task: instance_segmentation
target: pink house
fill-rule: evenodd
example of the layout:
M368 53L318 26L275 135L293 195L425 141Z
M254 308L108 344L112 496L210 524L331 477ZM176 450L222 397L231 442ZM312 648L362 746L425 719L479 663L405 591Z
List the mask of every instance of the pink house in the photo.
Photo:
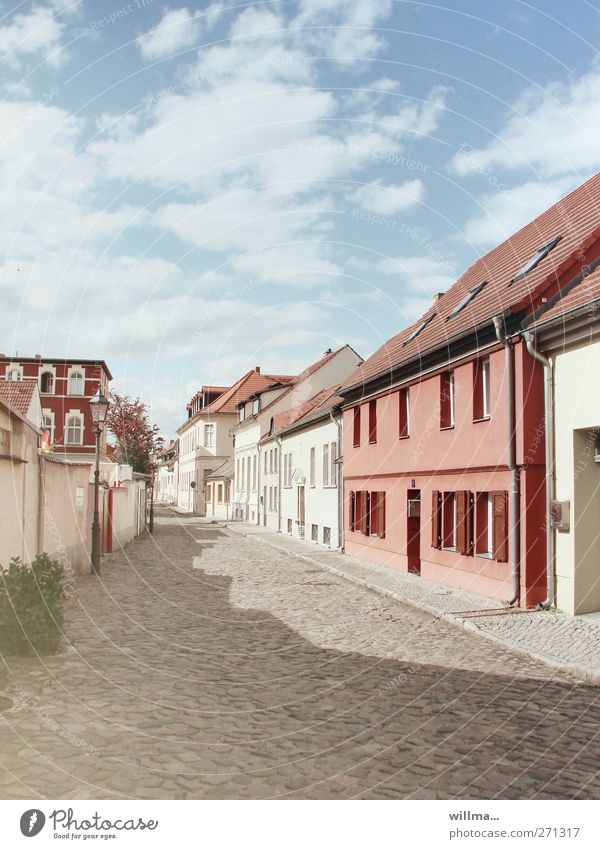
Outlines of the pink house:
M535 357L534 342L524 336L523 322L600 257L600 179L597 175L475 263L416 323L388 341L343 383L345 552L438 582L527 607L543 601L547 597L546 540L544 368Z

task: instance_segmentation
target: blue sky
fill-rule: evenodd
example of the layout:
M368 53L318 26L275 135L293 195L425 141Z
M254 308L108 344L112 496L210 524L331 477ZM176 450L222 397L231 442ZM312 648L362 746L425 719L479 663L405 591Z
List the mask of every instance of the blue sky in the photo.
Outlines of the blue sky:
M255 365L274 373L297 372L328 348L350 342L364 357L413 320L480 255L595 172L600 167L600 64L598 57L600 14L587 2L420 3L395 0L311 0L253 3L164 3L157 0L44 0L0 5L0 175L3 209L0 237L1 351L24 355L104 357L114 373L116 390L142 396L167 435L183 420L186 400L204 383L227 384Z

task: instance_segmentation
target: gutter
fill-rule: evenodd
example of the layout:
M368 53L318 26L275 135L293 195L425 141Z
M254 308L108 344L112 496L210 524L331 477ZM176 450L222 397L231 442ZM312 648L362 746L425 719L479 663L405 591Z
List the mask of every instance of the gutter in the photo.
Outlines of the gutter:
M546 599L538 606L543 609L547 609L553 606L555 601L555 544L554 533L550 521L550 504L554 497L554 427L553 404L553 370L551 361L540 353L535 347L534 334L530 331L526 331L523 336L529 354L544 366L544 399L545 433L546 497L546 582L547 592Z
M343 484L343 466L339 463L337 471L338 518L338 547L342 552L344 547L343 502L343 495L344 491ZM336 418L330 409L329 415L332 422L336 424L338 433L337 442L337 455L336 460L341 460L342 456L342 422L341 418Z
M512 568L512 597L506 602L510 606L516 605L520 600L521 555L520 544L520 531L521 489L520 470L516 461L516 449L515 378L514 347L506 335L503 315L495 315L493 319L494 327L498 341L505 347L505 360L507 419L507 439L508 453L507 464L511 472L510 514L512 523L510 538L510 556Z

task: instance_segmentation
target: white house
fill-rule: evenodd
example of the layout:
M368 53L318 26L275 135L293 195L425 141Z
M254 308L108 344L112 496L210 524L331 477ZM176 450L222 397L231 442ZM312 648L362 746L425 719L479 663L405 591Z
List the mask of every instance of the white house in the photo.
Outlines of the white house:
M600 501L600 395L596 388L596 377L600 370L600 270L596 270L558 298L552 299L539 310L537 318L530 326L533 345L548 361L546 368L552 389L553 403L549 431L553 436L549 447L551 456L550 469L554 468L554 480L550 482L550 510L548 558L556 589L556 607L571 615L600 612L600 537L599 533ZM545 450L544 436L546 428L542 425L539 444L529 446L528 457Z
M335 387L323 391L305 404L289 412L273 417L268 433L261 439L261 452L263 459L263 499L260 523L280 532L332 548L340 548L342 544L342 477L340 465L342 458L342 421L340 409L341 397L336 395ZM271 457L282 457L278 469L271 461Z
M233 476L234 462L232 456L206 477L206 516L229 521L233 516L233 504L232 500L233 486Z
M361 357L347 344L335 351L329 350L317 361L308 367L284 387L278 386L254 394L246 402L238 404L238 423L234 429L235 442L234 455L235 465L234 518L275 528L274 505L279 498L282 487L282 453L276 441L266 447L262 443L263 437L271 432L272 421L277 417L292 411L303 413L302 407L307 404L315 405L317 396L325 390L338 385L362 362ZM277 421L281 427L286 415Z
M155 491L154 495L155 501L170 504L176 503L178 490L178 458L179 440L172 440L169 444L158 450L156 462L157 464L155 482Z
M253 394L278 382L279 378L261 374L260 368L256 367L247 373L229 388L205 386L195 394L188 406L188 418L177 431L179 436L179 464L177 506L180 510L206 515L206 480L208 475L233 455L233 439L231 430L238 416L238 405Z

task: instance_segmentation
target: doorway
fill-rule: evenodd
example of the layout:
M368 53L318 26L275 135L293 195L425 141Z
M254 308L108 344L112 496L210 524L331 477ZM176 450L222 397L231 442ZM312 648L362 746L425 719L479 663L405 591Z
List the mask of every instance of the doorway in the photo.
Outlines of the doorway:
M305 488L303 484L298 487L298 495L297 522L299 535L304 539L305 525Z
M412 489L407 491L407 549L408 572L414 574L420 574L421 570L420 552L421 510L421 494L420 490Z

